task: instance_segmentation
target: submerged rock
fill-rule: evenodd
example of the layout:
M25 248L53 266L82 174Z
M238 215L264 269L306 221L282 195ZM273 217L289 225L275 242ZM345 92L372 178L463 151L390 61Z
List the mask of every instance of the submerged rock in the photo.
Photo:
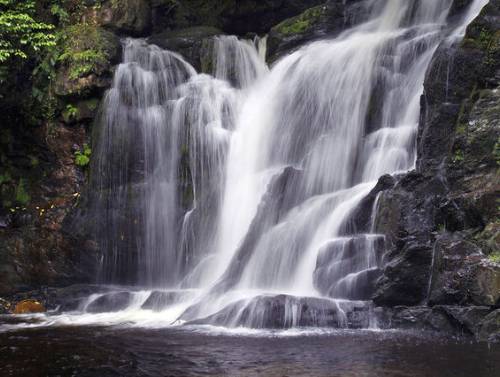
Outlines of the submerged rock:
M192 294L188 291L153 291L141 307L141 309L156 311L161 311L171 306L179 303L189 298Z
M131 301L132 297L132 293L128 292L121 292L117 293L113 293L105 294L99 297L93 301L87 306L86 311L90 313L95 313L116 312L121 311L127 308Z

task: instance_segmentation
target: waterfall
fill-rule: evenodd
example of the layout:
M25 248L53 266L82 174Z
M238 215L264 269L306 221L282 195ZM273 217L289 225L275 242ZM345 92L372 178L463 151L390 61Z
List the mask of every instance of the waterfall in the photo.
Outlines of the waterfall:
M268 308L277 305L283 310L283 326L302 325L314 317L317 325L331 324L324 313L334 313L336 325L345 325L350 310L369 300L376 280L381 274L385 236L374 233L372 225L378 198L370 204L366 228L352 227L359 207L382 175L406 172L414 168L416 160L416 138L425 73L440 42L463 35L466 26L488 1L476 0L459 25L446 25L452 0L387 1L367 0L369 18L334 38L311 43L281 59L269 70L264 61L266 40L247 41L227 36L214 37L211 72L200 74L179 55L131 38L124 41L124 62L117 68L112 89L107 93L100 127L96 133L97 157L93 168L94 206L98 216L97 232L103 254L102 278L105 282L133 284L177 294L188 288L191 293L175 300L175 319L189 321L207 318L211 324L264 326Z

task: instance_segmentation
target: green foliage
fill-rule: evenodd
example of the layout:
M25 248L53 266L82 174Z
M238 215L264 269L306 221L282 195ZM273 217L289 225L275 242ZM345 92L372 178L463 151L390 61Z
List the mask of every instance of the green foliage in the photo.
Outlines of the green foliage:
M69 119L75 118L76 117L78 113L78 108L71 104L68 104L65 111Z
M464 161L465 157L465 153L461 150L457 150L454 155L453 158L453 162L455 163L459 163Z
M30 200L31 198L26 189L25 184L25 179L21 178L18 183L16 190L15 195L16 202L22 205L26 205Z
M493 253L488 256L491 261L496 263L500 263L500 251L497 251Z
M92 152L91 148L86 144L84 144L83 151L79 151L75 152L75 164L80 167L83 168L87 167L89 165Z
M54 33L53 35L54 26L48 23L42 22L36 18L36 5L34 0L0 0L0 64L4 64L14 58L27 59L31 56L38 54L51 47L54 47L56 43Z
M69 68L69 79L74 81L91 73L99 72L102 68L108 64L109 59L108 52L110 48L104 35L103 31L94 25L85 23L72 25L64 29L58 36L58 40L61 50L57 60Z

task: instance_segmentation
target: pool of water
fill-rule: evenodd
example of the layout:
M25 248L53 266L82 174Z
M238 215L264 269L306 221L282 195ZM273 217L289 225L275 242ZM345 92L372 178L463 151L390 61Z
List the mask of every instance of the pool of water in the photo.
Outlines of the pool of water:
M296 330L278 331L225 330L211 327L182 327L151 329L123 326L101 327L91 326L41 327L0 333L0 376L183 376L249 376L290 377L294 376L335 377L378 377L431 377L435 376L466 377L500 377L500 345L475 343L467 339L449 339L434 334L393 331Z

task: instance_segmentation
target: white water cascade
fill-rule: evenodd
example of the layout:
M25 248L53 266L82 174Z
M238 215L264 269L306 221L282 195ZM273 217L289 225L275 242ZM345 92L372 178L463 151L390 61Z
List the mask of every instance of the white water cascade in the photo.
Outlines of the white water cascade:
M152 323L197 323L249 327L344 326L355 323L354 308L369 310L371 293L383 266L384 236L373 232L372 222L378 201L370 201L368 213L358 211L382 175L406 172L416 165L416 137L425 73L440 42L462 37L466 26L488 1L476 0L459 24L447 25L452 0L367 0L367 19L333 39L314 42L283 58L268 70L254 42L239 40L235 37L218 37L213 40L213 69L211 74L199 74L181 56L137 40L124 41L124 62L118 68L104 107L103 122L97 137L97 162L94 167L95 201L102 222L98 224L100 245L104 252L101 275L104 282L134 284L142 288L94 295L79 306L81 322L94 315L101 320ZM369 324L362 319L353 326L364 327ZM110 304L112 313L103 313Z

